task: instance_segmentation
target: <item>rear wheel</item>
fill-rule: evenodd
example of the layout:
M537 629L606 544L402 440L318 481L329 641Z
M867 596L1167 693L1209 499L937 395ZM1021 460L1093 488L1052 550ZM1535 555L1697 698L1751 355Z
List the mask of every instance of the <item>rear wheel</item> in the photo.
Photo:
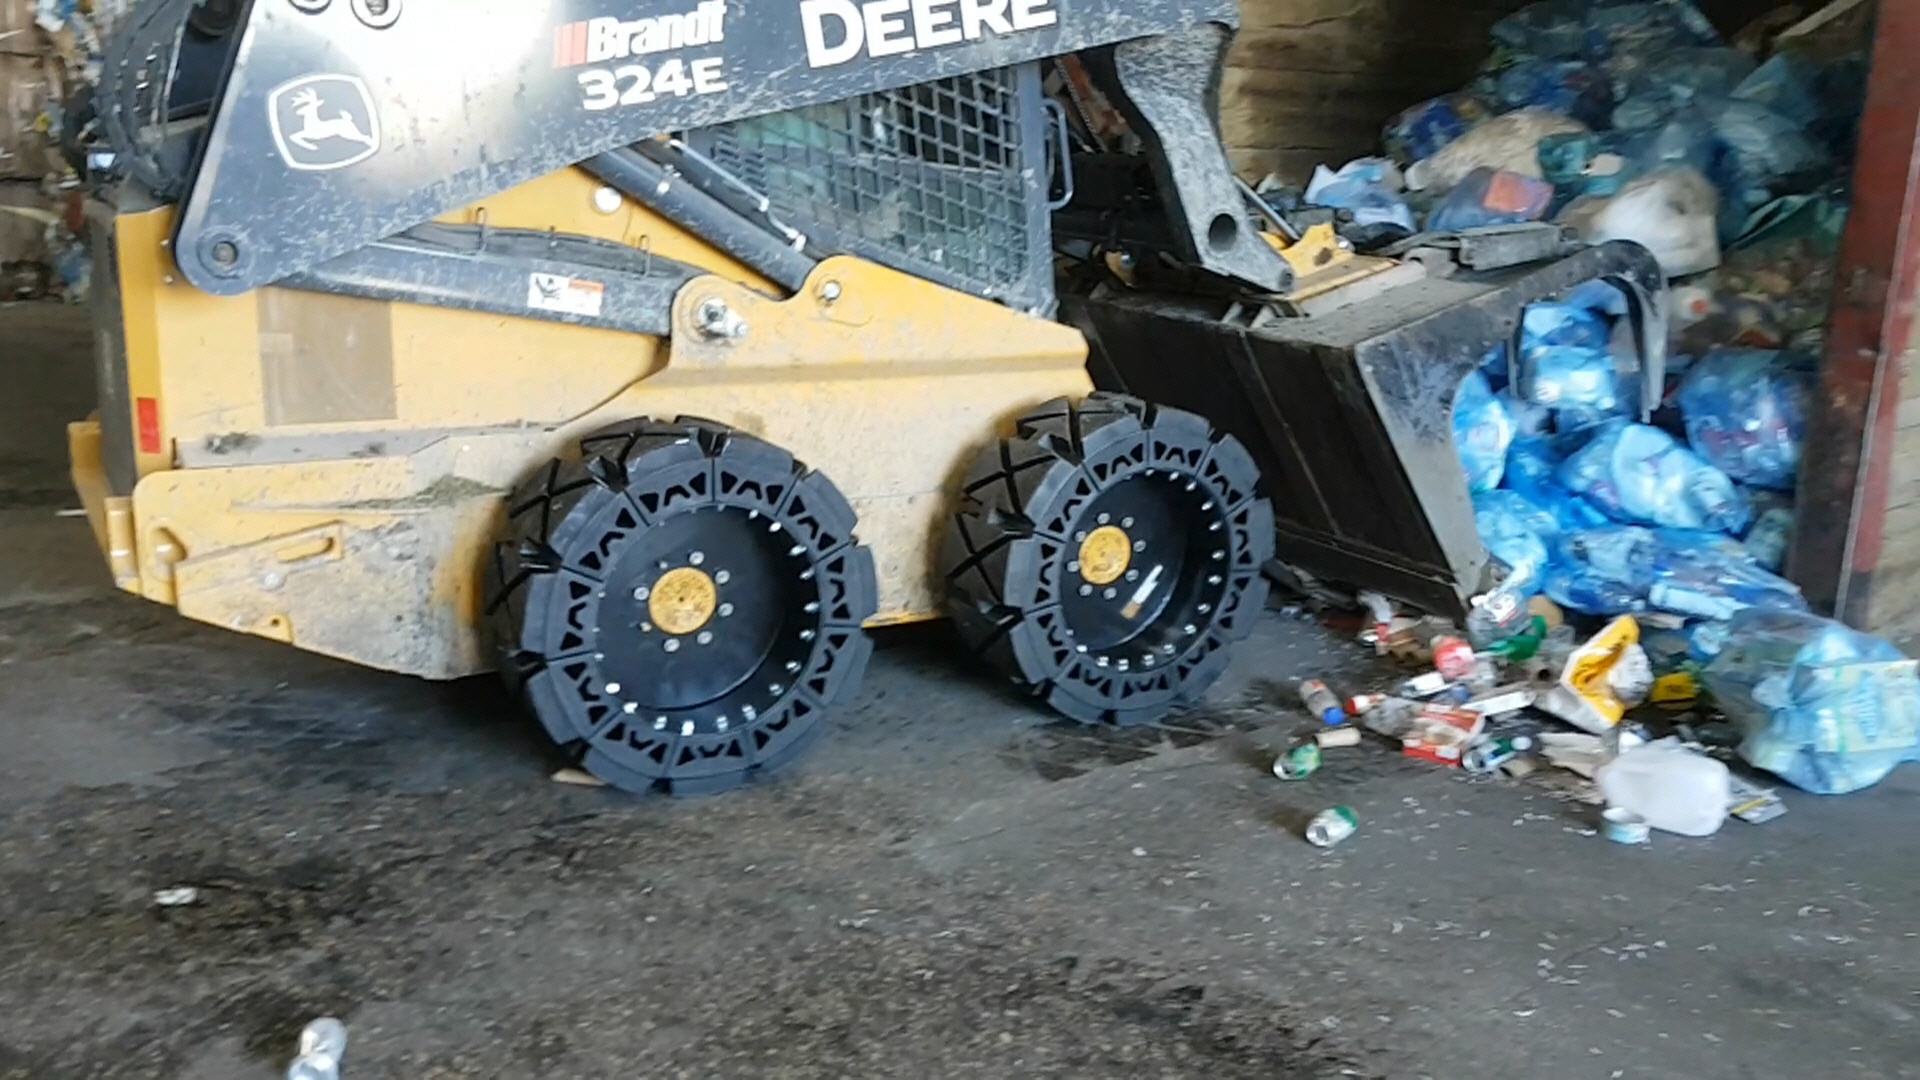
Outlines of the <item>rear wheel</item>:
M1272 555L1274 521L1269 503L1257 494L1258 470L1242 446L1194 414L1153 406L1123 395L1096 394L1079 404L1057 399L1019 421L1016 436L987 450L971 469L944 551L949 608L965 641L989 663L1064 714L1084 722L1151 723L1178 706L1195 704L1226 666L1230 645L1248 635L1268 595L1261 569Z
M877 589L872 555L854 540L855 514L833 484L772 445L708 422L633 421L582 439L577 457L553 461L520 487L509 506L509 537L496 546L487 592L500 669L554 739L594 775L625 790L695 794L728 789L790 763L818 734L824 713L853 696L872 650L861 626L875 611Z

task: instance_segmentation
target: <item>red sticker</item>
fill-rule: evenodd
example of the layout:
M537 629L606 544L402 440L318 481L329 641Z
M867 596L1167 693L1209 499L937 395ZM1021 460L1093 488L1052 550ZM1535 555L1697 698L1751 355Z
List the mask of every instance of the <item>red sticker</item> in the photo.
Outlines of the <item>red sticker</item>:
M162 452L162 442L157 400L150 397L141 397L136 400L138 443L140 452L147 454L158 454Z

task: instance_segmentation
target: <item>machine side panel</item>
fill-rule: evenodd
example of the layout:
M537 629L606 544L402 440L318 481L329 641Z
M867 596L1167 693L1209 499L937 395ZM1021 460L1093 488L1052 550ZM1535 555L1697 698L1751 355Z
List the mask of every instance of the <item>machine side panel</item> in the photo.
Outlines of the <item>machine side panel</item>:
M255 0L181 219L175 254L188 281L213 294L232 295L266 284L519 183L644 138L1067 53L1205 23L1234 23L1232 0L798 0L383 0Z

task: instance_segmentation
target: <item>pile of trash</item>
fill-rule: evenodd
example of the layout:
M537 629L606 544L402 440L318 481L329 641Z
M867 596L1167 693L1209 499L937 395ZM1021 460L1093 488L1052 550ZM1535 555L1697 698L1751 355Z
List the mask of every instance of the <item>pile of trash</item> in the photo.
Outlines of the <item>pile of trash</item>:
M71 88L98 79L102 32L129 9L130 0L0 0L0 301L56 296L77 302L84 298L89 268L85 252L72 233L79 223L80 180L59 150L58 139L66 123L62 104Z
M1541 0L1494 24L1492 52L1475 82L1457 92L1421 102L1391 120L1384 133L1385 155L1320 170L1298 196L1266 184L1282 210L1302 204L1340 211L1360 233L1355 243L1384 245L1410 234L1552 219L1572 226L1588 241L1632 239L1649 248L1672 277L1701 273L1719 265L1723 253L1782 212L1782 202L1831 192L1850 164L1867 79L1864 55L1830 60L1785 41L1772 55L1755 55L1773 43L1745 41L1731 47L1690 0Z
M1535 599L1521 612L1525 630L1479 649L1443 620L1402 616L1378 594L1362 594L1377 621L1361 635L1383 654L1417 661L1425 670L1391 687L1342 699L1324 681L1307 679L1298 686L1302 705L1323 727L1276 756L1274 774L1291 782L1314 774L1328 750L1361 745L1364 731L1385 740L1410 758L1483 776L1534 777L1579 801L1603 807L1597 831L1620 843L1645 843L1653 829L1695 837L1713 834L1730 815L1757 825L1787 812L1777 792L1728 768L1733 757L1815 794L1841 794L1873 785L1904 761L1920 760L1920 665L1884 641L1807 612L1748 607L1732 616L1712 639L1617 616L1582 640L1551 600ZM1357 815L1345 806L1317 816L1306 837L1328 847L1357 830Z

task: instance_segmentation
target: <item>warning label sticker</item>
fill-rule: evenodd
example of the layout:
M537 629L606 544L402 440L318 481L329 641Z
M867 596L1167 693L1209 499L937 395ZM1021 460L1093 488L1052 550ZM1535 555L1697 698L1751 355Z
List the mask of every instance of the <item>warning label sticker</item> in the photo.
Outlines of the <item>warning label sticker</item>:
M600 317L603 310L606 288L601 282L552 274L534 273L530 275L527 303L530 309L587 317Z

